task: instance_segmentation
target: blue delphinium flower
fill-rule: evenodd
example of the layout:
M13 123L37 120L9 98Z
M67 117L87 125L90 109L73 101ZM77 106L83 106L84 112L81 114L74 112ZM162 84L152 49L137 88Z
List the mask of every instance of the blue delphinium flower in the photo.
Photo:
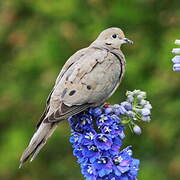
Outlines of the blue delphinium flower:
M80 165L81 165L82 173L87 180L136 180L140 164L139 160L132 157L132 151L130 146L120 151L123 139L126 137L124 131L127 124L133 132L137 134L141 134L141 128L137 125L140 121L149 122L150 120L151 109L152 107L149 102L145 100L146 96L146 93L139 90L135 90L131 92L129 90L126 95L127 95L127 100L119 104L112 105L106 104L102 107L90 108L84 112L69 118L69 122L71 126L72 131L72 135L70 139L74 150L73 151L74 156L76 156Z
M173 64L174 62L173 69L175 71L180 71L180 56L175 56L172 60Z
M173 64L174 62L173 69L175 71L180 71L180 48L174 48L172 51L172 53L177 54L172 60ZM176 40L175 43L175 44L180 45L180 40Z

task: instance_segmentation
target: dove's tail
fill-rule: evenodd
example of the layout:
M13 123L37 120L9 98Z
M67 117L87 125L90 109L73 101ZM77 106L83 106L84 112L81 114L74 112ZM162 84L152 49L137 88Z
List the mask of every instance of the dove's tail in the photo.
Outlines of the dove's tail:
M31 159L30 161L34 160L34 159L37 155L41 149L45 144L47 140L52 134L56 128L57 127L57 123L43 123L43 121L33 136L28 146L23 153L20 160L20 166L18 167L21 167L29 158L31 155Z

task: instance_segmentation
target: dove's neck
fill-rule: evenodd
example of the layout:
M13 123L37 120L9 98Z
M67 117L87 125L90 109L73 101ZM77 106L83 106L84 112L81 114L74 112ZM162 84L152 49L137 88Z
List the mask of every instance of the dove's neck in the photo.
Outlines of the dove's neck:
M112 53L117 55L121 60L125 62L125 57L121 50L121 49L116 50L118 49L114 49L110 51Z
M96 41L98 40L95 41L88 47L93 48L100 49L104 49L114 54L116 54L116 56L118 56L123 62L125 65L125 59L124 55L121 50L120 48L113 48L112 46L108 46L102 43L99 42L101 41Z
M93 41L89 47L92 47L101 49L105 49L109 51L116 50L120 51L120 50L119 46L117 49L117 47L113 47L112 44L107 45L107 44L104 43L104 41L95 40L94 43Z
M121 64L123 69L122 68L124 74L124 70L126 63L125 56L124 55L120 49L119 50L115 49L109 52L113 54L119 59L120 63Z

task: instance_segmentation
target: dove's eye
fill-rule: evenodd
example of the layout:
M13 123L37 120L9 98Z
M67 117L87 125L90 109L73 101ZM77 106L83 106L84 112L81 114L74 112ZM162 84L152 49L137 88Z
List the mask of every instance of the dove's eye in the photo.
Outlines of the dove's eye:
M117 38L117 34L113 34L112 37L112 38L116 39L114 38Z

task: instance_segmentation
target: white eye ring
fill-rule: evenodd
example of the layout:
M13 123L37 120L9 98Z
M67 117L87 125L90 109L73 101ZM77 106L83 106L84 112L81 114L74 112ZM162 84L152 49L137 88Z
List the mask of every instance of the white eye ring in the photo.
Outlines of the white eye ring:
M117 34L113 34L112 37L114 39L115 39L119 36Z

